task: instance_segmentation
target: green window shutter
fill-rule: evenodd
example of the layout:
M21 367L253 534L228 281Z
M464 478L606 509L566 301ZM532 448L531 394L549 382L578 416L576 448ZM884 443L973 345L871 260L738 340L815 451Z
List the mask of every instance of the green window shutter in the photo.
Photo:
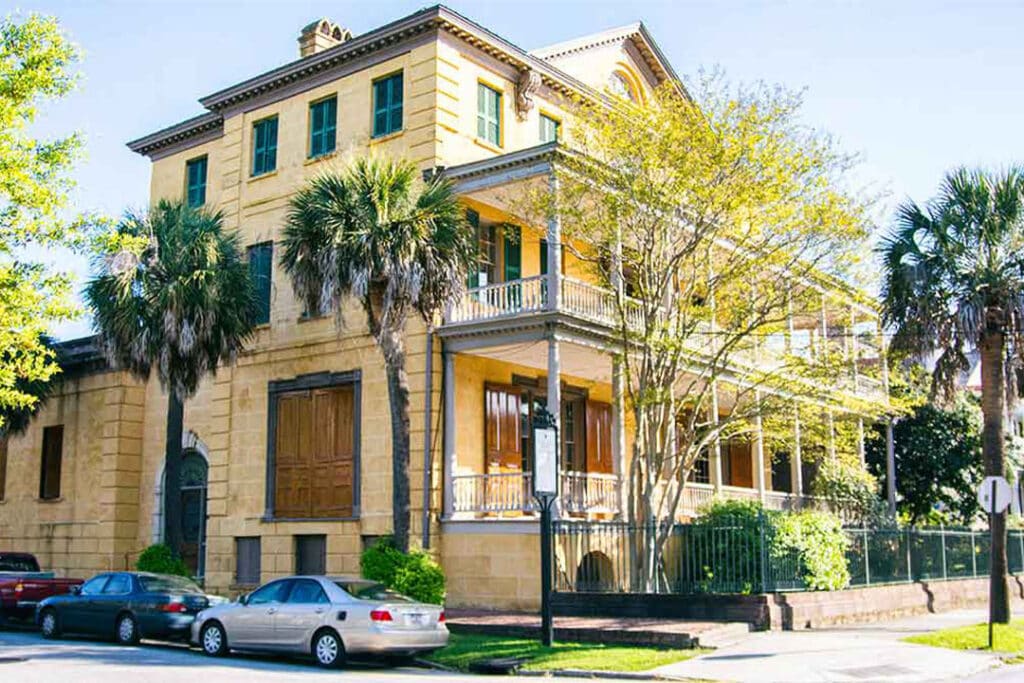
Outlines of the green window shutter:
M250 277L252 281L257 305L256 317L253 322L258 325L270 323L272 263L273 243L264 243L249 247L248 252Z
M314 158L335 151L336 138L337 99L333 97L316 103L310 106L310 146L309 157Z
M539 252L540 274L545 276L548 272L548 244L546 239L541 239L539 243Z
M479 82L478 87L478 103L477 136L493 145L501 145L501 95L498 91Z
M278 120L276 116L257 122L254 126L253 166L252 175L259 175L276 170L276 157Z
M504 280L505 282L521 279L521 229L517 226L509 225L505 225L503 230L504 236Z
M560 122L548 116L542 114L539 119L540 121L540 142L545 143L557 141L560 126Z
M403 107L403 74L399 73L392 76L380 79L373 83L373 138L397 132L402 129Z
M479 286L479 270L478 266L479 246L479 232L480 228L479 219L479 213L471 209L466 209L466 218L473 231L476 256L474 257L468 277L467 286L471 289Z
M206 198L207 158L208 157L204 156L188 161L186 165L186 174L187 178L186 197L187 205L192 208L196 208L205 204Z

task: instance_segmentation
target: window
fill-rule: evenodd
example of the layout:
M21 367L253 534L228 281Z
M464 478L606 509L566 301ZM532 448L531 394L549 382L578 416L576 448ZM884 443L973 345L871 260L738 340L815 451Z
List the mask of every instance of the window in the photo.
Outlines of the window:
M206 189L208 156L203 156L198 158L191 160L186 163L186 195L187 205L191 208L199 207L205 204L206 198Z
M326 573L326 535L296 535L295 540L296 574L303 575L322 575Z
M560 121L549 116L542 114L540 116L540 141L543 143L554 142L558 140L560 129Z
M505 225L503 229L504 245L503 243L504 259L504 281L508 282L521 279L521 231L518 226L510 225Z
M334 152L336 145L337 97L333 97L315 103L310 106L310 140L309 157L313 158Z
M52 500L60 497L61 487L61 476L63 425L44 427L43 434L43 444L41 466L39 497L45 500Z
M273 447L271 481L268 489L273 506L269 514L278 518L309 519L350 518L356 516L358 483L356 452L358 441L358 381L350 376L327 375L319 386L302 387L302 381L284 382L276 386L297 386L294 390L276 390L275 384L271 385L271 436Z
M635 103L638 101L636 93L633 86L630 82L626 75L616 70L609 78L609 88L612 94Z
M104 586L110 577L110 575L104 574L93 578L83 584L80 590L80 595L99 595L103 590Z
M8 442L7 437L0 437L0 501L5 499L7 465Z
M254 123L253 134L254 139L253 146L253 164L252 175L257 176L271 172L276 169L276 158L278 123L278 118L274 116Z
M117 574L112 576L106 585L103 589L102 593L106 595L123 595L131 592L131 581L129 576L125 574Z
M499 91L479 82L478 87L478 104L477 137L497 146L501 146L501 102L502 96Z
M247 602L248 605L254 605L267 604L277 602L284 602L290 589L292 582L288 580L282 580L273 582L262 587L251 593Z
M373 82L373 137L379 137L400 131L402 127L403 105L403 74L400 72L391 76L379 79Z
M261 571L261 537L255 537L237 537L235 540L236 558L235 583L241 585L254 585L259 583Z
M270 322L272 270L272 260L273 246L271 242L251 246L248 250L249 272L253 285L256 302L256 313L255 324L266 324Z
M320 584L313 580L305 579L295 580L287 601L288 603L309 604L320 604L330 602Z
M711 483L709 453L707 449L702 449L695 460L689 476L689 482L707 484Z

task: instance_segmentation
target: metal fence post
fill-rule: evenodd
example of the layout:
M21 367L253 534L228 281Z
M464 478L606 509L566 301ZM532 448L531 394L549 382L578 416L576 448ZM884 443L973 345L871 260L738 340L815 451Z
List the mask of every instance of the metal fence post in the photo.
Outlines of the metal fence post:
M758 512L760 548L760 564L761 584L762 592L769 592L768 588L767 571L767 554L765 544L765 526L764 513L761 511Z
M972 528L970 531L971 552L972 564L972 575L977 578L977 560L976 555L975 534Z
M945 537L945 532L944 525L940 525L940 537L942 545L941 551L942 565L943 579L948 579L947 568L947 559Z
M863 546L864 556L865 578L865 586L870 586L870 557L869 553L868 530L864 528L863 533Z

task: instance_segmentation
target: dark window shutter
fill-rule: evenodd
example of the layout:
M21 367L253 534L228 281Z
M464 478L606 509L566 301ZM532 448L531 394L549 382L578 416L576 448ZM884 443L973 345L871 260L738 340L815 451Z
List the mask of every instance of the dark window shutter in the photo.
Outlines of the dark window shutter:
M503 230L504 236L504 279L506 282L521 279L521 232L519 226L505 225Z
M241 585L259 585L261 572L261 540L259 536L253 537L236 537L236 562L235 583Z
M44 499L55 499L60 497L61 481L63 425L44 427L43 434L43 448L41 465L40 488L39 498Z
M539 242L539 252L540 274L545 276L548 272L548 244L546 239L541 239Z
M466 209L466 218L473 231L475 240L474 244L476 248L477 255L471 267L471 270L468 276L468 288L474 288L479 287L479 270L478 266L479 256L479 243L480 217L478 212L471 209Z
M303 575L322 575L326 573L326 535L296 535L295 539L296 553L296 574Z
M254 324L267 324L270 320L272 273L272 262L273 246L271 242L252 246L248 249L250 277L253 284L257 306L257 312Z

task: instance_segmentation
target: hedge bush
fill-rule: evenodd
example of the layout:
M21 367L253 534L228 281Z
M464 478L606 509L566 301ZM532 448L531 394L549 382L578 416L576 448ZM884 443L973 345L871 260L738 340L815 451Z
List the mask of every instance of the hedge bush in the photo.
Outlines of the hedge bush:
M184 561L165 544L160 543L149 546L142 552L136 562L136 570L141 571L162 574L176 575L190 577L191 573Z
M822 511L809 510L798 512L769 514L772 529L768 552L771 558L795 558L798 562L798 574L809 590L838 590L846 587L851 580L846 555L849 545L849 539L843 530L842 522L836 515Z
M445 596L445 577L442 569L428 554L421 551L415 551L405 554L396 549L391 538L387 537L379 540L363 552L360 561L362 577L377 581L402 594L421 602L435 604L442 604Z

